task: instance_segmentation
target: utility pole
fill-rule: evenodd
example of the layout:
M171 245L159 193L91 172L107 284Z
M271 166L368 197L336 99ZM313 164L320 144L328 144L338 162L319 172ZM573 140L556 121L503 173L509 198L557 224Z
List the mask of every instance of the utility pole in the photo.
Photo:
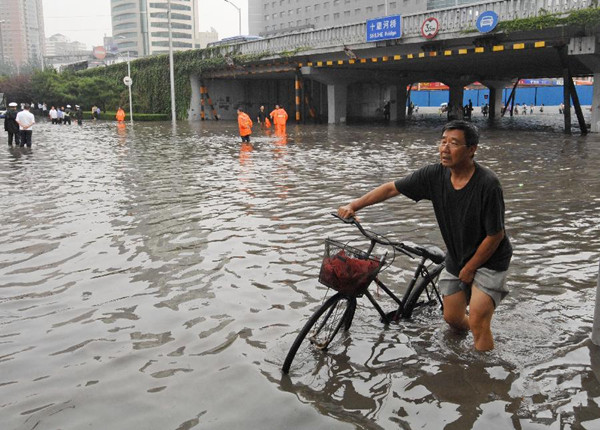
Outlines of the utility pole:
M3 20L0 20L0 62L2 65L3 67L4 63L4 49L3 45L2 28L2 24L3 24L7 21Z
M241 8L236 5L229 0L223 0L226 2L230 4L235 8L237 9L238 13L238 33L241 37L242 33L241 24Z
M171 107L172 121L174 125L176 121L175 89L174 82L174 75L173 52L172 40L171 19L171 0L168 0L168 24L169 46L169 61L170 79L171 101Z

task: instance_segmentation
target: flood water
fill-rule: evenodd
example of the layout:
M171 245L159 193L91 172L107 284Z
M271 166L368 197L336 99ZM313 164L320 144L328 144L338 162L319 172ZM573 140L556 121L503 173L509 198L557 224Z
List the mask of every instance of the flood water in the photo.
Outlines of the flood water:
M120 127L107 121L67 127L35 125L32 150L7 149L4 133L0 155L1 236L0 243L0 420L2 429L434 429L600 429L600 349L590 342L599 266L600 226L600 136L563 135L558 117L505 118L499 128L490 128L478 117L483 139L475 158L496 172L504 187L507 229L515 252L508 281L511 293L498 308L492 325L497 348L491 353L475 353L470 336L462 337L449 331L436 309L427 309L408 321L385 328L364 297L348 334L325 355L316 369L296 364L287 377L279 371L287 350L307 317L321 302L327 290L317 282L324 237L355 239L354 246L363 246L354 231L328 215L340 205L383 182L396 179L425 164L437 161L437 142L442 121L434 115L402 127L374 125L289 127L285 139L255 129L252 145L240 145L235 122L137 124ZM398 239L443 246L429 203L399 197L361 213L364 226ZM401 293L412 263L398 257L398 266L381 275ZM393 305L381 298L386 310Z

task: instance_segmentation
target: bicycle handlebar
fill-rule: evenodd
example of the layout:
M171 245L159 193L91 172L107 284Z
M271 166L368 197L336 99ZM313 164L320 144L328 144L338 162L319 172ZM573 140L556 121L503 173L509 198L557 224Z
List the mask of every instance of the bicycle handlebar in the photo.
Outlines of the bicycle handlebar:
M364 229L359 221L355 217L347 218L343 218L335 213L330 214L347 224L355 225L361 233L371 241L383 245L391 246L399 251L412 258L415 256L426 256L423 249L414 248L401 242L397 242L391 241L382 235L371 232Z
M394 247L392 248L412 258L417 256L428 259L437 264L444 262L446 255L439 247L430 245L422 246L414 244L408 245L402 242L395 242L388 239L383 235L365 230L357 219L354 217L346 219L342 218L335 213L331 214L347 224L352 224L356 226L363 235L371 241L371 248L376 244Z

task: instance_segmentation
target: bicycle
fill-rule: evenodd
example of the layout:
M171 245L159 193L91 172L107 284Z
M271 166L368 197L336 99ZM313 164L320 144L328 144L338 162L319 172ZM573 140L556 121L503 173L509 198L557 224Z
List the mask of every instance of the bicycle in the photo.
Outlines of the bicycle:
M314 348L325 352L342 328L348 332L353 320L358 297L366 296L381 317L381 321L386 325L393 321L397 322L401 318L409 320L417 307L437 302L443 311L443 305L437 283L439 276L445 265L445 253L436 246L422 246L392 241L380 234L365 230L356 218L344 219L335 214L331 214L345 223L354 225L370 243L366 252L332 239L325 239L325 252L319 276L319 282L337 291L334 295L330 297L313 313L297 336L286 357L282 368L283 374L288 374L292 363L300 348ZM393 263L397 252L412 258L421 257L402 299L398 297L377 276L380 271ZM374 282L382 290L399 306L396 310L385 313L367 288ZM394 255L390 262L386 262L387 253L382 256L375 256L373 252L377 244L391 249ZM424 294L424 300L419 300Z

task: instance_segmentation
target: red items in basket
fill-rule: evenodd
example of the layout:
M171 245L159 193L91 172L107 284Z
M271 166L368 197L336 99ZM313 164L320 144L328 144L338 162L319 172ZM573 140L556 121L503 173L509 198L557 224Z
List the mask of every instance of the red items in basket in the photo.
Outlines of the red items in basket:
M373 259L361 259L348 257L342 249L337 254L323 260L320 276L321 283L338 291L349 294L360 294L364 288L368 286L379 270L380 262Z

